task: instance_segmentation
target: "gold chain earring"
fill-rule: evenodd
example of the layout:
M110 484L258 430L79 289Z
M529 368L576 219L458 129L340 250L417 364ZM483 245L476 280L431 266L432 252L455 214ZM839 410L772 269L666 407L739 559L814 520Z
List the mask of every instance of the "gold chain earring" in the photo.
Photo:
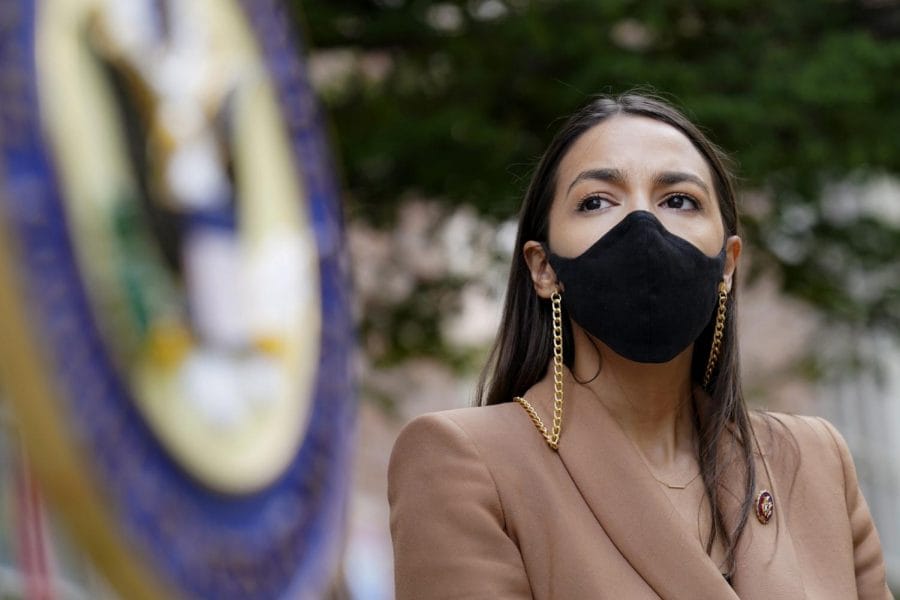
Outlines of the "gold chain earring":
M724 281L719 283L718 296L718 307L715 326L708 360L705 372L703 383L704 388L708 387L713 372L716 366L720 352L724 332L726 313L726 303L728 294L727 287Z
M551 296L552 314L553 348L554 396L552 431L549 431L531 404L522 397L514 397L515 401L522 405L537 429L541 433L551 449L557 450L560 438L563 406L563 349L561 303L561 295L557 289Z

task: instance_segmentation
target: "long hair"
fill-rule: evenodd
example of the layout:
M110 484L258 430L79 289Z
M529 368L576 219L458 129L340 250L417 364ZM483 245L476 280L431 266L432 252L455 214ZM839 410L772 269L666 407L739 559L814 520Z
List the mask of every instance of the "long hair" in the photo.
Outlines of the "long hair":
M642 93L627 93L619 96L598 96L571 117L554 137L538 164L526 192L520 212L518 230L499 333L478 383L475 400L480 406L503 403L523 394L544 376L552 353L552 328L550 305L535 294L529 268L520 252L528 240L547 242L549 215L554 195L558 166L574 142L589 129L615 115L643 116L665 123L682 132L703 156L711 170L726 235L739 235L739 228L734 179L729 158L676 108L660 98ZM746 525L756 480L750 419L742 394L736 324L737 297L736 285L728 296L726 324L718 364L707 387L710 395L695 399L693 420L699 439L699 463L707 497L713 516L706 547L707 554L720 536L726 552L727 577L732 577L735 566L735 549ZM729 530L722 507L724 472L735 466L742 467L745 485L739 518L734 528ZM691 373L694 383L702 382L715 322L714 314L694 345ZM721 452L728 435L735 441L740 459L737 466ZM568 320L564 318L568 342L564 350L564 362L571 367L573 350Z

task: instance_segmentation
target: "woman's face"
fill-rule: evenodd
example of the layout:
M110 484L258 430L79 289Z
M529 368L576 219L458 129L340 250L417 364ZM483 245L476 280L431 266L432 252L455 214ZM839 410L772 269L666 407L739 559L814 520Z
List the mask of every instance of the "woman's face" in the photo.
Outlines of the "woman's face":
M559 164L554 197L549 216L549 245L552 252L562 257L576 257L584 252L631 212L641 210L654 214L668 231L690 242L708 256L719 254L725 241L726 261L723 279L730 291L735 266L741 250L741 241L736 235L725 240L725 231L710 169L706 161L685 135L672 126L648 117L616 115L591 128L575 141ZM541 246L537 241L528 241L523 249L538 294L547 299L558 284Z
M646 117L617 115L604 121L585 132L570 148L558 167L555 194L549 217L549 246L554 253L568 258L580 255L631 212L641 210L653 213L670 232L692 243L705 254L711 256L718 254L724 242L724 228L710 170L704 158L684 134L668 124Z

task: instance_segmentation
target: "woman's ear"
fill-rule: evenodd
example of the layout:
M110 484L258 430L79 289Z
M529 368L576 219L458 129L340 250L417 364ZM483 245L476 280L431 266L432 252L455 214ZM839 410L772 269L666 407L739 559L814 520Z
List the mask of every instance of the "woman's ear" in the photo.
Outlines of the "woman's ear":
M549 299L553 292L561 289L555 273L550 264L544 247L540 242L534 241L527 241L523 247L523 255L527 266L528 266L536 293L542 298Z
M726 241L726 257L723 278L727 288L727 292L730 293L733 285L733 278L736 267L738 263L742 248L742 242L740 237L736 235L732 235Z

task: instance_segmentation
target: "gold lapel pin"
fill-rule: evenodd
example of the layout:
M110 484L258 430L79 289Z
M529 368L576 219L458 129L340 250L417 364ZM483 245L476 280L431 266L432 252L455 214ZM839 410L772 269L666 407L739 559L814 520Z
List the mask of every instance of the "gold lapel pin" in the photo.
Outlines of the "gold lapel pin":
M767 490L762 490L758 495L756 500L755 507L756 516L760 523L764 525L768 523L774 512L774 499L771 493Z

